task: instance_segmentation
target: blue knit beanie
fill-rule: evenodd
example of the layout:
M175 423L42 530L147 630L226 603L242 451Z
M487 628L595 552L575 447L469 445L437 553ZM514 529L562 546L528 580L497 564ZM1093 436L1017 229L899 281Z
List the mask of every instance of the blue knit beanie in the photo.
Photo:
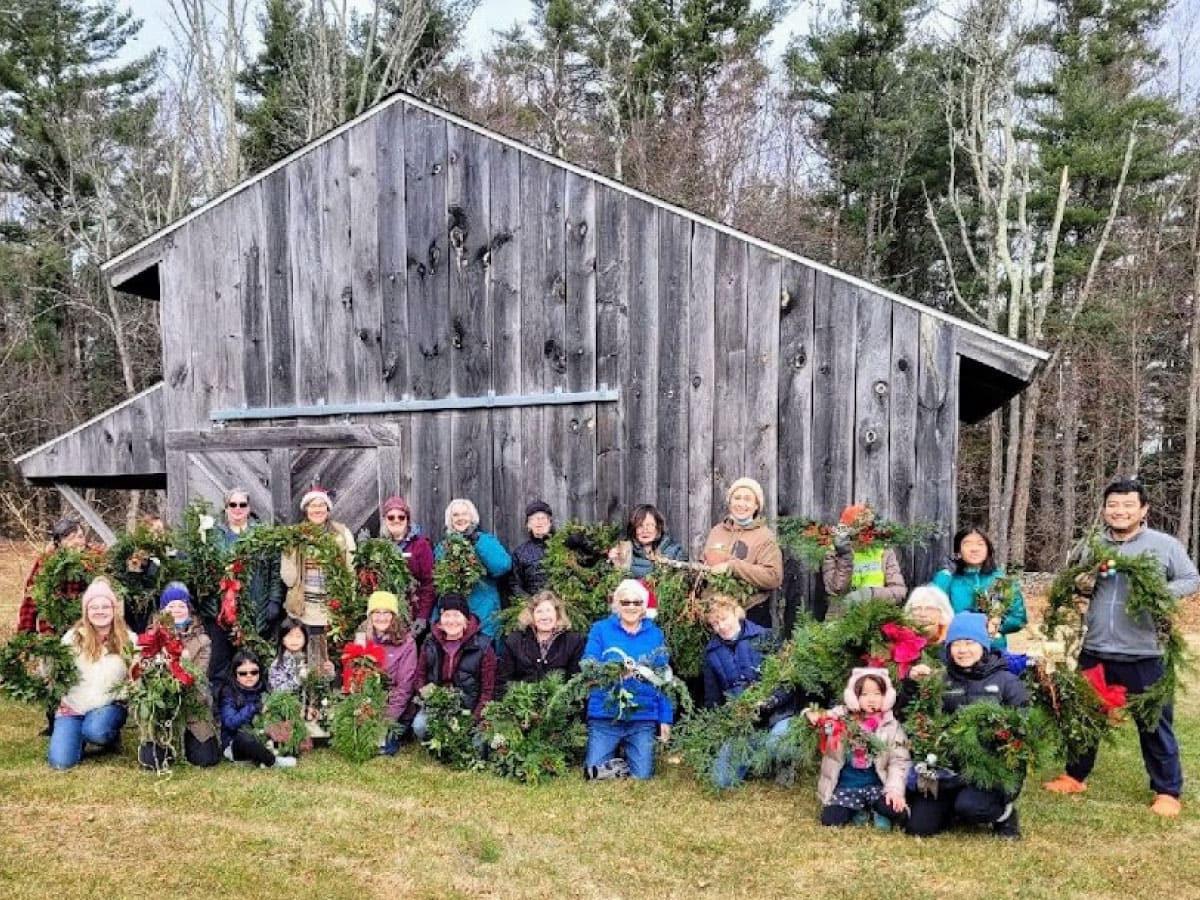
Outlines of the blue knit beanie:
M167 605L174 601L179 600L184 602L190 609L192 605L192 599L189 591L185 583L174 581L167 584L162 593L159 602L159 610L165 609Z
M949 659L949 649L952 643L959 640L970 640L980 644L986 652L991 646L991 639L987 627L987 617L984 613L970 612L959 612L952 620L949 626L945 640L945 657Z

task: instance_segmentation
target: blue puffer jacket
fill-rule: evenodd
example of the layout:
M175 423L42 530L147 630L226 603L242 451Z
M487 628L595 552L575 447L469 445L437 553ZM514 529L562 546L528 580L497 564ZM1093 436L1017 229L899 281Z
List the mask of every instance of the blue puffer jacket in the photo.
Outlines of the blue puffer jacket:
M495 535L476 529L464 536L473 543L476 554L487 574L474 586L468 599L470 612L480 620L482 633L493 639L498 635L501 623L498 615L501 605L498 580L509 572L512 566L510 555ZM444 541L440 541L435 549L435 559L440 560L445 552ZM440 617L440 608L435 612L434 620Z
M738 696L750 686L760 680L763 658L777 647L777 640L770 631L753 622L744 621L737 637L730 642L715 636L707 644L703 661L704 703L705 707L713 707ZM770 724L795 712L795 694L781 689L774 694L761 711L764 720Z
M990 573L985 574L974 568L969 568L962 574L956 574L946 568L936 573L931 583L947 594L954 612L977 611L976 594L987 591L995 581L1004 576L1003 570L997 569ZM1021 630L1027 623L1027 613L1018 584L1015 600L1000 623L1000 634L991 641L992 647L1003 650L1008 646L1005 635Z
M634 540L629 572L631 577L638 579L644 578L651 574L654 564L644 553L641 545ZM659 541L655 551L659 556L678 561L687 561L687 554L681 546L668 536L663 536Z
M668 664L668 653L663 632L651 621L643 619L636 634L631 634L623 628L617 615L613 614L591 626L582 659L604 663L632 658L637 664L644 664L657 668ZM663 693L646 681L637 677L626 677L621 686L632 694L631 709L626 709L621 721L649 721L667 725L673 722L673 705ZM613 705L608 688L595 688L590 692L587 707L588 719L614 720L619 712Z

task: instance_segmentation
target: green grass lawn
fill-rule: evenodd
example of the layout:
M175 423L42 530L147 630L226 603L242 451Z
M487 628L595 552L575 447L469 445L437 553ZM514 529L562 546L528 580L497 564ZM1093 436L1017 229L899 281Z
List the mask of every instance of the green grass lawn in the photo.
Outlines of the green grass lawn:
M1200 896L1200 809L1194 782L1185 794L1185 814L1177 821L1159 821L1148 812L1149 796L1133 730L1126 727L1117 748L1105 748L1085 799L1048 797L1032 781L1020 805L1026 839L1013 845L970 830L923 841L863 828L832 830L819 827L813 779L806 777L791 790L764 782L720 798L709 794L682 767L668 766L652 782L587 784L577 775L534 789L485 775L449 772L416 748L355 768L324 750L303 758L295 771L269 771L225 764L205 772L181 766L168 778L139 771L134 760L135 733L127 729L121 756L92 760L67 773L51 772L44 762L45 739L34 736L45 719L33 710L0 701L0 898L289 897L783 897L856 898L985 897L1192 898ZM1187 775L1200 772L1200 701L1192 694L1181 703L1179 729Z

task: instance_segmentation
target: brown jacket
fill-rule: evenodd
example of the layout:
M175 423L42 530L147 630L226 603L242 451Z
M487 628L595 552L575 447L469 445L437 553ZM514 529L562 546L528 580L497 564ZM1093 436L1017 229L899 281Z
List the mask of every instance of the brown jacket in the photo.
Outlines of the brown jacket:
M211 642L203 627L197 619L193 618L189 626L180 636L184 645L183 660L189 662L197 671L206 676L208 672L212 653ZM186 724L187 729L197 741L204 742L216 736L216 730L210 713L208 717L190 720ZM206 680L201 697L206 707L212 709L212 697Z
M834 552L827 555L822 563L822 574L826 593L832 597L843 595L851 590L851 580L854 573L854 562L852 553L839 554ZM891 547L884 549L882 564L885 586L871 588L872 599L886 599L902 604L907 596L907 588L897 556Z
M297 551L282 554L280 564L280 576L287 589L284 606L288 615L299 620L305 613L304 594L303 561ZM344 524L331 521L330 525L335 542L345 553L346 566L353 570L353 556L356 549L356 544L350 531Z
M767 600L771 591L781 586L783 579L783 563L782 552L775 533L768 528L762 519L756 519L747 527L739 526L730 517L712 528L705 542L704 555L707 562L711 554L727 554L731 564L730 571L758 591L744 602L744 607L748 609L760 604Z
M874 736L886 744L887 748L874 756L872 760L880 779L883 783L885 791L903 793L911 763L905 732L890 712L886 712L884 719L875 731ZM828 805L835 789L842 769L846 760L846 748L843 743L835 749L830 747L822 756L817 787L818 796L822 804ZM835 707L831 714L842 716L851 715L844 707Z

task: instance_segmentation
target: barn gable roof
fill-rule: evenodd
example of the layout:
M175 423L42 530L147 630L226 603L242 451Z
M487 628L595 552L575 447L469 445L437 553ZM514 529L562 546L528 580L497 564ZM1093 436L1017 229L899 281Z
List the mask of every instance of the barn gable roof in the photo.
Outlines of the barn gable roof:
M158 264L177 230L322 145L400 102L535 158L693 222L734 237L787 260L794 261L840 281L871 292L897 304L918 310L924 315L943 320L956 330L962 366L959 374L964 388L960 393L959 418L966 422L978 421L1023 389L1050 355L1014 339L923 304L710 219L563 160L429 104L403 92L399 92L216 197L190 213L103 263L101 269L115 288L150 299L159 299Z
M163 383L159 382L141 392L57 437L17 457L14 461L22 475L31 483L124 488L164 488L166 481L166 466L162 406Z

